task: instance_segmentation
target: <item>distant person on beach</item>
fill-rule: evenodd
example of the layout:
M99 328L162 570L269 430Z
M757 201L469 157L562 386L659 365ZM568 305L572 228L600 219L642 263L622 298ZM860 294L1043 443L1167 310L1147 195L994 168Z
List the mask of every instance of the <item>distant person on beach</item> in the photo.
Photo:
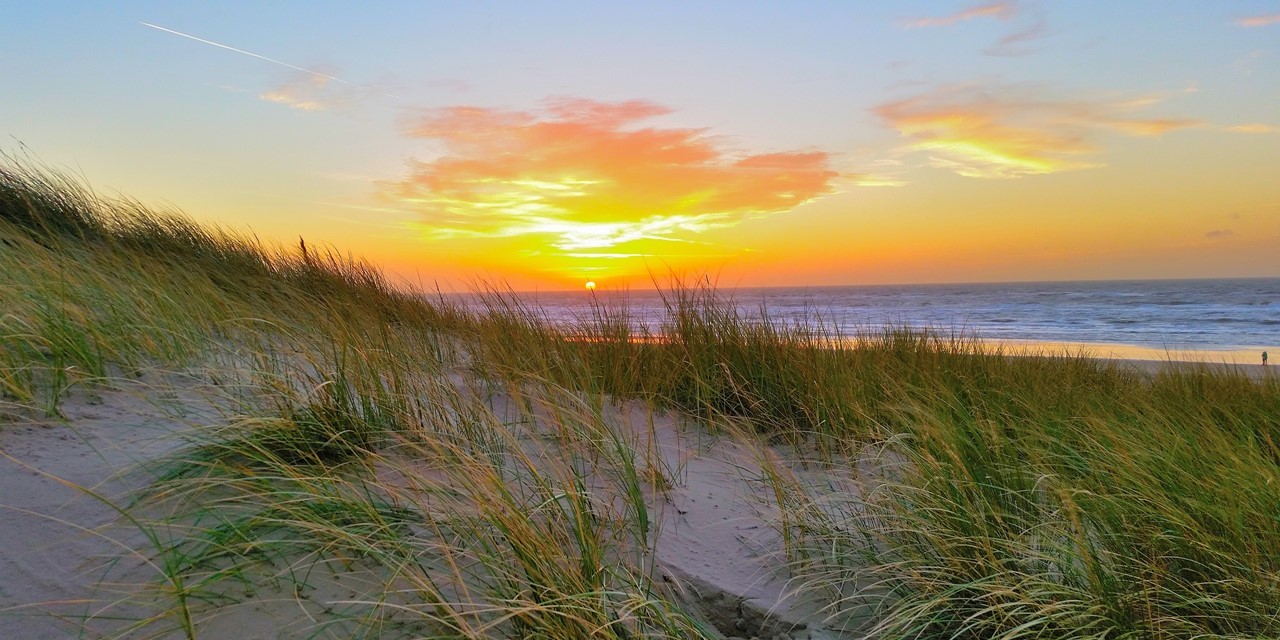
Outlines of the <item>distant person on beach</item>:
M1267 365L1268 361L1268 355L1266 351L1262 351L1262 363L1264 366Z

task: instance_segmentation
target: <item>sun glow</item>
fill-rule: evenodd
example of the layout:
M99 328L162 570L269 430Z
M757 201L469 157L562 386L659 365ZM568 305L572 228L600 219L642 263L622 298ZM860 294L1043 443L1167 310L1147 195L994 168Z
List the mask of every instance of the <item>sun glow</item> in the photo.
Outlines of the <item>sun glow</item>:
M588 280L585 284L586 290L590 291L594 291L597 285L594 281Z
M787 211L831 193L834 177L825 152L809 150L741 154L702 129L654 126L649 120L672 113L667 107L641 100L613 103L581 99L557 99L534 111L512 111L474 107L457 107L425 111L410 124L406 135L435 141L444 151L432 160L411 162L409 175L383 184L384 196L421 212L419 226L433 240L470 240L477 247L515 246L527 263L568 278L581 272L641 275L653 264L667 265L723 253L725 249L698 237L712 230L730 228L745 221ZM583 262L609 258L608 268Z

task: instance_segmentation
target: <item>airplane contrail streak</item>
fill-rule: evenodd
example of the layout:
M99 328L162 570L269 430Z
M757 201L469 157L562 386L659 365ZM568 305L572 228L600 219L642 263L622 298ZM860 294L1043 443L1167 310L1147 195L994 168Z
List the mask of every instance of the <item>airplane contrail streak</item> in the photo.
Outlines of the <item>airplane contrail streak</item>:
M142 25L151 28L224 49L266 61L281 66L311 74L344 84L353 84L340 78L313 70L293 65L265 56L208 40L153 24L139 21Z

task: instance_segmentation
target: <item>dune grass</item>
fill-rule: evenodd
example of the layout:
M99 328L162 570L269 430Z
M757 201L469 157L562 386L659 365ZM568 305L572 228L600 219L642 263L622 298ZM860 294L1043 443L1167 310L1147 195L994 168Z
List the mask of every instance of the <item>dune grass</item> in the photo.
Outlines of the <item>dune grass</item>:
M68 389L161 370L200 380L223 413L217 424L194 425L192 446L158 463L154 484L124 508L150 531L167 613L123 627L121 634L200 633L202 624L249 594L288 586L319 620L308 633L372 637L719 637L655 572L653 504L680 476L655 456L641 434L605 420L611 402L629 400L699 420L708 430L726 424L758 436L793 584L832 612L867 606L877 613L867 633L876 638L1256 638L1280 636L1280 384L1224 369L1179 367L1151 376L1080 354L1012 353L959 337L906 328L856 334L849 344L834 345L829 336L843 331L816 314L808 324L783 326L746 317L718 290L677 284L665 292L667 315L656 335L636 327L625 308L598 307L574 326L553 325L510 293L495 290L471 307L397 288L366 263L313 247L279 248L129 202L98 197L76 180L8 158L0 166L0 407L13 421L34 413L55 414ZM771 451L785 449L804 464L823 467L827 482L804 480ZM355 593L323 605L336 585Z

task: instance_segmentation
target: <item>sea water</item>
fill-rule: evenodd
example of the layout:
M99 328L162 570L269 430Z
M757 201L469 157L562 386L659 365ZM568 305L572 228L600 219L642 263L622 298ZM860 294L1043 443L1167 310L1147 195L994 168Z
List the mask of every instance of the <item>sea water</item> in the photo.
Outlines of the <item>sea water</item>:
M1101 356L1239 360L1243 362L1257 361L1264 348L1280 359L1280 278L1234 279L1109 281L717 289L716 297L736 308L744 318L781 323L806 323L840 335L873 332L889 327L911 327L967 336L996 343L1095 346ZM539 309L549 321L568 324L589 316L593 304L626 307L634 323L659 333L666 313L662 293L653 290L599 291L522 293L520 298Z

